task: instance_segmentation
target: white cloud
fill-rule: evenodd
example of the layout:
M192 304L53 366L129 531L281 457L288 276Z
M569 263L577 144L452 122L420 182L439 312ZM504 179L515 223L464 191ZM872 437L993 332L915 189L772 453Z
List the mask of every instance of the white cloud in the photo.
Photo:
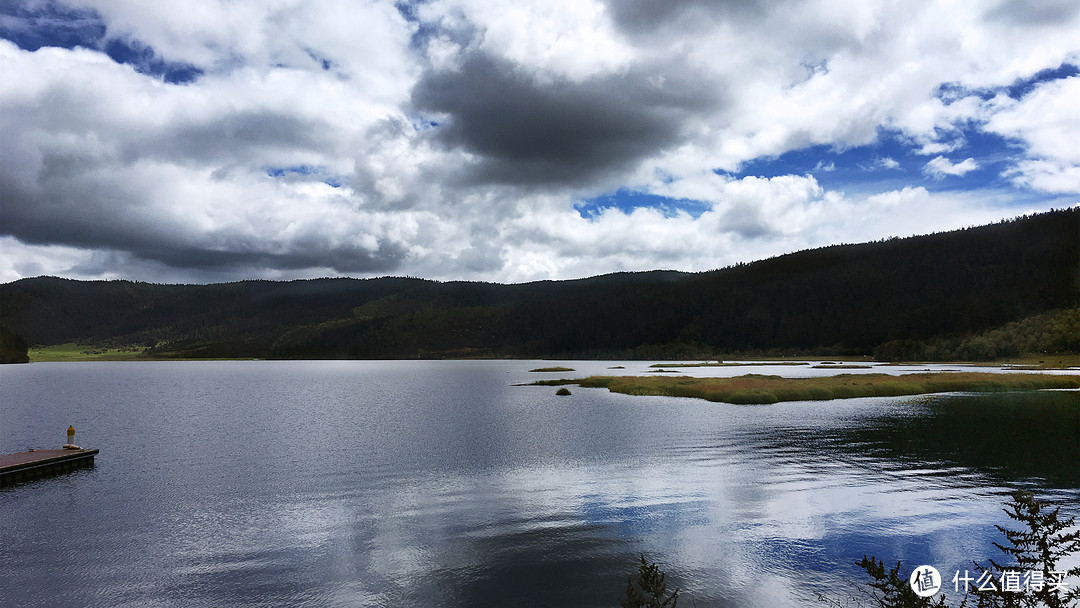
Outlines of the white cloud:
M1047 192L1060 193L1080 193L1080 119L1080 77L1075 76L1041 84L1021 100L1002 102L986 123L987 130L1025 143L1030 159L1020 163L1010 172L1016 182Z
M992 222L1000 218L1000 201L989 201L980 195L934 194L923 188L907 188L864 197L850 197L823 189L812 176L785 176L769 179L751 177L735 180L715 176L700 176L692 190L695 198L710 202L713 206L695 219L686 213L668 217L656 209L639 208L628 214L611 208L588 220L571 211L557 211L557 201L534 202L525 213L502 227L500 255L506 262L501 271L491 276L498 281L523 281L545 276L585 276L615 271L641 269L641 258L651 261L649 267L692 271L705 270L838 242L851 242L958 229L975 224ZM674 196L689 194L688 189L680 186L659 193Z
M407 49L412 28L398 12L391 1L281 0L271 3L248 0L193 0L183 3L156 6L152 12L142 5L124 0L77 1L72 4L81 4L100 13L109 26L110 35L138 39L169 60L188 62L214 72L243 67L272 69L277 66L321 68L320 59L329 59L355 82L370 86L366 93L369 97L408 95L396 82L397 74L408 74L413 70Z
M1058 194L1075 194L1080 193L1080 166L1074 164L1052 160L1028 160L1019 162L1016 166L1005 173L1006 177L1010 177L1018 184L1027 186L1043 192Z
M427 42L427 57L433 68L439 71L455 71L460 69L460 56L463 50L462 46L455 42L445 35L441 35L433 38Z
M935 142L926 142L916 153L923 156L938 155L954 151L960 147L961 143L957 141L947 142Z
M425 20L457 26L462 19L480 30L477 47L537 73L541 78L567 78L578 81L599 74L617 71L629 65L634 55L634 49L623 41L613 29L603 3L593 0L520 0L512 3L495 0L444 0L420 5L416 8ZM434 52L436 65L445 65L453 51L459 51L461 46L437 43Z
M862 163L858 166L864 171L898 170L902 167L900 163L891 157L876 157L870 161Z
M42 272L87 277L129 276L193 280L329 275L411 274L445 279L530 280L662 267L701 270L807 247L947 229L1008 217L1010 207L980 203L994 196L942 196L917 187L920 176L890 171L889 179L912 179L911 185L861 186L858 195L828 188L806 174L734 180L712 172L817 144L838 151L873 142L886 130L915 143L931 177L961 176L984 164L977 155L955 163L943 156L961 149L963 129L979 128L1024 143L1026 152L1007 169L1015 184L1048 193L1080 193L1078 77L1041 84L1019 101L1000 96L990 101L964 91L1001 86L1080 58L1080 12L1063 4L1050 20L973 1L902 3L872 0L853 6L833 0L712 5L658 2L435 0L410 7L422 23L408 20L391 1L286 0L269 4L252 0L203 0L154 8L118 0L91 3L108 25L108 34L142 42L170 61L190 62L206 72L189 85L173 86L86 49L25 51L0 39L0 138L4 260L0 281ZM628 214L609 209L589 222L572 205L622 187L711 204L698 218L643 208ZM300 165L316 169L272 179L266 170ZM900 169L898 157L879 157L874 169ZM813 171L835 179L835 162L822 160ZM951 82L959 93L946 99L934 92Z
M972 158L968 158L955 164L943 156L938 156L924 165L924 172L928 175L937 179L942 179L948 176L962 176L970 172L979 168L978 163Z
M60 275L71 276L73 269L91 253L87 250L57 245L34 245L26 244L10 236L0 236L0 282L10 282L21 278L45 275Z

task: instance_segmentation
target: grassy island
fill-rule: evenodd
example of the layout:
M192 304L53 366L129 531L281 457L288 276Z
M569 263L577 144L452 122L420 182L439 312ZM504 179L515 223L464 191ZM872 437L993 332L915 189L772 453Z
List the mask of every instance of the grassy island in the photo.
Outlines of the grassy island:
M689 397L701 398L711 401L745 404L763 404L784 401L819 400L879 396L898 396L963 391L976 392L1051 389L1080 389L1080 376L1020 373L959 372L955 373L915 373L896 376L885 374L849 374L812 378L784 378L779 376L750 374L732 378L648 377L592 376L583 379L538 381L532 384L552 386L574 384L584 387L601 387L623 394Z
M723 361L707 362L681 363L659 363L649 366L652 368L688 368L711 367L743 367L767 365L772 366L782 365L789 366L801 366L810 365L810 363L804 360L794 361L770 360L748 362L746 361L727 362Z
M569 372L576 371L572 368L557 366L553 367L538 368L529 370L529 372Z

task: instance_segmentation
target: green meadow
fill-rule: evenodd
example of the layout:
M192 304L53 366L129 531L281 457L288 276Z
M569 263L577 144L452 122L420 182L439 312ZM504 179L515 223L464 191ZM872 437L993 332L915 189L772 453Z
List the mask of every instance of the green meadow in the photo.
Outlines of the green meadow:
M71 362L94 361L137 361L188 360L216 361L221 360L251 360L250 357L183 357L155 356L148 354L143 346L133 346L110 347L70 343L54 345L30 347L28 351L30 362Z
M28 353L31 362L102 361L148 360L143 347L133 346L114 348L68 343L55 345L30 347Z

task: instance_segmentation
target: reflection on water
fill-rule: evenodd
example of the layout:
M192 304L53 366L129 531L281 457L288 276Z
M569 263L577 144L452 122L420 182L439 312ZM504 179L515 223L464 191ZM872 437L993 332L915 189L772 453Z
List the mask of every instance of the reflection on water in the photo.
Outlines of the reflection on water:
M319 362L39 364L0 371L0 452L44 444L73 422L84 444L103 449L94 469L0 491L0 605L293 606L614 606L640 552L661 564L691 606L798 606L861 580L853 562L869 553L889 562L934 563L944 572L993 555L1002 497L1013 486L1029 487L1045 498L1075 506L1080 495L1080 396L1074 393L889 398L739 407L688 399L633 397L585 388L560 398L548 387L512 386L535 379L538 362Z
M1076 392L1015 393L924 398L913 402L912 407L848 427L839 427L800 447L864 456L902 470L939 462L957 472L968 470L980 473L972 482L988 477L1005 484L1027 482L1080 490L1080 414Z

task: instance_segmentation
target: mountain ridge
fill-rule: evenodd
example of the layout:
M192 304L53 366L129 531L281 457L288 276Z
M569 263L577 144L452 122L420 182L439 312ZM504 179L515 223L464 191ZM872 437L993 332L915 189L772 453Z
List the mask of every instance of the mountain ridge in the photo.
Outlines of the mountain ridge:
M159 284L120 280L87 282L46 276L0 284L0 323L35 346L65 343L141 345L156 357L357 358L528 357L630 358L785 349L867 355L883 343L900 340L937 340L975 333L1050 311L1080 306L1080 208L1072 207L960 230L856 244L831 245L697 273L663 270L612 273L578 279L507 284L398 277L305 279L290 281L255 280L210 284Z

